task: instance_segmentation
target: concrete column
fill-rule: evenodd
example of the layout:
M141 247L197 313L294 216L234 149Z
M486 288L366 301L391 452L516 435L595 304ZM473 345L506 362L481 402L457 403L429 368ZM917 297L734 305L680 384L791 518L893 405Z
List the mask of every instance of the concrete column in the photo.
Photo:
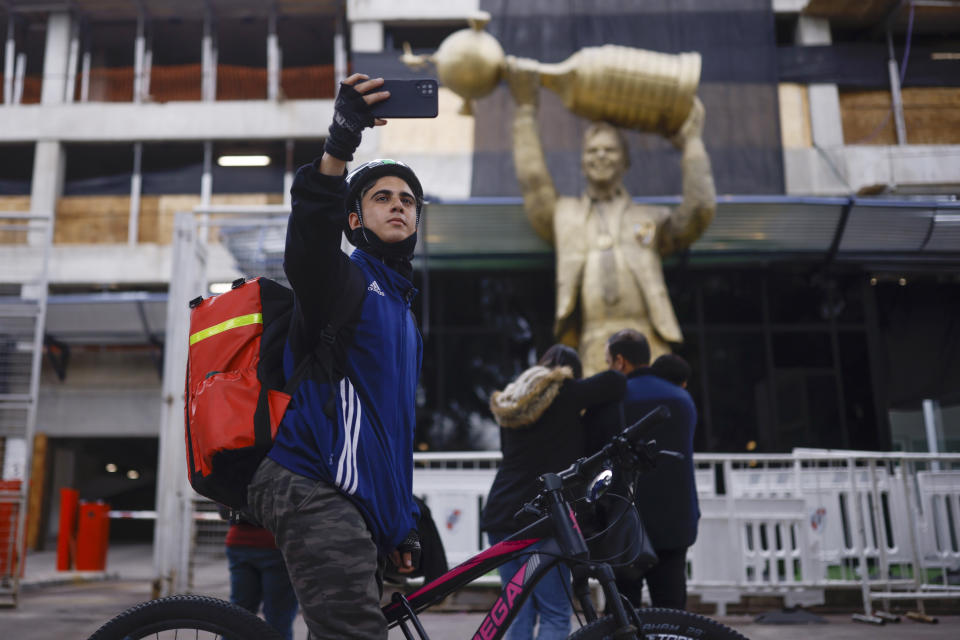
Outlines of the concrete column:
M31 189L31 213L38 215L49 215L53 221L58 200L62 196L65 164L65 156L62 145L59 141L40 141L36 143L35 150ZM29 234L28 241L30 245L37 245L43 243L46 239L43 231Z
M89 87L91 63L91 54L88 46L82 55L81 88L80 101L86 103L89 99Z
M45 105L50 104L60 104L64 102L65 88L66 79L68 74L68 65L71 40L71 16L67 13L53 13L48 17L44 58L43 82L41 93L41 103Z
M294 166L294 141L287 139L285 146L285 164L283 194L284 199L283 204L289 208L292 204L292 197L290 192L297 167Z
M133 103L141 103L144 95L143 86L144 70L145 52L146 48L145 39L145 18L142 12L138 15L137 24L137 31L135 41L135 45L133 99Z
M137 245L139 232L139 221L141 205L142 177L142 162L143 146L142 142L135 142L133 149L133 171L131 179L131 192L128 225L128 245Z
M808 88L812 138L815 146L823 148L843 145L843 133L837 84L812 83ZM829 21L825 19L799 16L796 33L796 44L810 46L831 44L831 38Z
M213 141L204 141L203 171L201 179L201 204L206 210L211 205L212 195L212 177L213 151ZM202 226L200 230L200 237L205 243L209 238L209 213L202 214Z
M25 78L26 60L26 53L21 52L16 55L16 62L14 75L13 98L13 104L21 104L23 96Z
M346 77L347 67L347 54L342 19L338 17L336 31L333 42L334 46L334 96L337 92L340 84Z
M80 45L79 32L79 23L75 20L72 25L67 66L67 75L64 88L64 102L69 103L74 102L77 71L79 60L79 49Z
M204 19L204 30L202 40L201 62L202 70L202 101L214 101L216 98L216 56L213 31L214 31L213 17L207 12Z
M889 26L886 33L889 57L888 60L888 72L890 85L892 106L894 118L896 136L898 145L903 145L907 144L907 138L903 108L900 83L900 72L895 55L891 32Z
M276 12L272 10L268 19L267 52L267 100L278 100L280 93L280 77L281 73L280 56L280 49L278 39L276 24Z
M16 51L14 25L14 19L13 15L8 15L8 20L5 47L4 70L3 98L4 104L13 104L14 70L14 60L16 56Z
M152 32L148 30L144 60L143 71L143 76L141 84L142 100L146 101L150 100L150 83L152 71Z

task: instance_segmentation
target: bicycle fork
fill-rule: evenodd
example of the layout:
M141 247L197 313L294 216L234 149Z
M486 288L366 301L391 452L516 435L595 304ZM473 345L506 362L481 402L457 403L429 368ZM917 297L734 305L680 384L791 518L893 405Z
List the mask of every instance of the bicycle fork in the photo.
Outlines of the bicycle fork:
M547 507L555 527L555 533L561 548L565 554L580 558L586 558L589 552L573 511L563 499L561 493L562 483L556 474L546 474L542 476L548 499ZM589 563L586 573L599 581L606 597L608 611L613 615L618 627L612 636L616 640L634 640L637 636L637 630L623 605L615 580L613 569L607 563ZM588 619L591 615L596 619L596 611L589 599L588 594L580 592L588 590L587 580L581 580L577 586L578 596Z

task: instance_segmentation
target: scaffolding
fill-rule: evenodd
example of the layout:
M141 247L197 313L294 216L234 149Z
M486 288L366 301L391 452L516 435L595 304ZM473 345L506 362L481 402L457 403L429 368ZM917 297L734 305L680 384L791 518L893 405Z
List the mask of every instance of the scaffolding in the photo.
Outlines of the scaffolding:
M44 348L44 329L48 290L48 269L52 232L52 213L11 211L0 213L0 437L2 457L2 473L0 485L0 605L17 606L24 563L27 512L41 360Z

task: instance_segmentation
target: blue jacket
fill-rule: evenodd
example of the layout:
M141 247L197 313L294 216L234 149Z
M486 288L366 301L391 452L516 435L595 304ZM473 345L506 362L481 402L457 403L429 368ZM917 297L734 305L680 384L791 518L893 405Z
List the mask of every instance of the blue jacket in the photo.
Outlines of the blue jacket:
M340 368L332 388L320 366L315 366L296 389L278 430L270 458L295 473L331 484L359 507L382 554L393 550L416 525L418 511L412 496L412 459L415 419L415 397L422 356L422 341L409 305L416 292L410 280L358 248L349 258L339 249L345 218L343 202L346 191L344 178L321 175L310 165L299 169L292 188L293 199L283 266L295 294L296 306L284 353L284 372L289 378L299 362L315 348L321 330L344 287L359 281L366 290L362 305L344 332L338 336L336 359ZM324 411L332 392L335 405L332 418Z
M626 394L623 401L624 423L621 427L619 404L608 405L599 411L592 412L586 416L588 454L599 449L624 427L630 426L659 405L666 405L672 416L649 433L649 438L657 441L658 448L681 452L684 456L683 460L665 456L658 456L656 469L640 476L636 494L636 503L654 548L660 551L690 547L696 540L700 513L694 477L693 454L693 439L697 418L696 408L690 395L686 390L653 374L649 367L643 367L628 374Z

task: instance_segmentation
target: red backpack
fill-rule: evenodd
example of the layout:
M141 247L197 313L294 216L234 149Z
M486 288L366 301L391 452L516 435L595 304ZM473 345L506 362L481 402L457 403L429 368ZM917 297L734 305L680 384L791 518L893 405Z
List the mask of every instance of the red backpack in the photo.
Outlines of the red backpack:
M267 278L249 280L237 279L228 292L205 299L201 297L191 301L190 333L186 381L185 432L188 475L191 485L200 494L235 509L245 508L247 486L261 461L269 451L291 397L313 362L320 362L333 381L333 342L339 331L362 303L364 290L351 287L345 289L346 303L337 304L312 356L303 358L288 381L283 374L283 352L294 309L294 295L291 289Z

